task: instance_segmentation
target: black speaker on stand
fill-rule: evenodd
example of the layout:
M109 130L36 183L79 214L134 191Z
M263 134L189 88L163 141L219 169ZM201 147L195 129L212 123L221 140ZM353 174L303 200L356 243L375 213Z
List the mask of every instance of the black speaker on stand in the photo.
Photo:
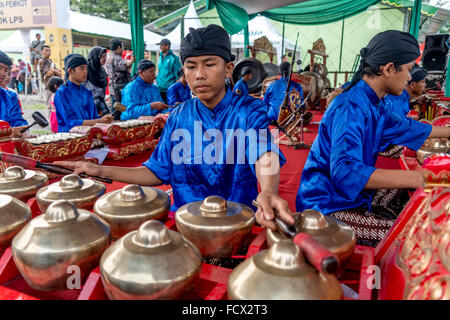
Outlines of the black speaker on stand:
M423 68L428 71L428 75L426 79L426 83L427 87L433 90L441 90L444 83L445 75L446 70L448 65L448 58L450 39L450 34L436 34L432 35L427 35L425 38L425 45L421 60Z

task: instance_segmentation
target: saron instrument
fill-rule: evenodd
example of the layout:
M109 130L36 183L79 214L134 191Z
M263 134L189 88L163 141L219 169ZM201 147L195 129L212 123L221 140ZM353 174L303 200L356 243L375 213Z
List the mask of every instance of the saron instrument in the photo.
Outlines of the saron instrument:
M197 248L188 240L175 231L168 230L161 221L151 220L142 224L138 231L133 231L121 238L105 251L100 262L100 268L103 285L109 298L117 300L134 300L175 299L185 297L193 287L201 269L201 255Z
M200 251L203 257L217 257L224 258L231 257L242 245L251 231L255 221L253 210L249 207L238 203L226 200L218 196L209 196L205 200L193 202L185 205L178 209L175 216L176 225L179 232L193 243Z
M163 220L167 217L170 206L170 199L167 193L157 188L143 187L136 185L128 185L121 189L108 193L97 200L94 206L94 212L110 224L113 239L117 239L132 231L137 230L142 223L148 220L153 219Z
M35 218L17 234L12 243L12 252L14 261L21 274L29 285L36 290L51 291L57 291L71 289L68 285L68 279L74 272L74 266L78 267L81 283L85 281L91 270L98 266L101 255L110 243L110 229L107 223L87 210L78 209L69 201L60 200L50 205L46 213Z

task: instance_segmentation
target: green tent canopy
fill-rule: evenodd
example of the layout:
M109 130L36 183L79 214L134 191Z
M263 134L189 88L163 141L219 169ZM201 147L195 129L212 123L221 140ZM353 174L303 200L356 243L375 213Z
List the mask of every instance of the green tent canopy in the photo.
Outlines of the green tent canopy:
M132 40L132 50L135 57L136 61L133 65L132 70L132 74L135 74L137 69L137 63L144 58L144 53L145 47L143 29L142 0L128 0Z

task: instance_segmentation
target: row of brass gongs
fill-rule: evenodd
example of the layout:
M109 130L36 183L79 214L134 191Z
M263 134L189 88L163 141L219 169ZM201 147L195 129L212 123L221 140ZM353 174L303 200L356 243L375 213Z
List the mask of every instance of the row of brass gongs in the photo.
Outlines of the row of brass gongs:
M177 299L191 291L201 270L202 257L229 257L241 247L249 235L255 222L253 211L250 207L215 196L184 205L177 210L175 220L178 232L169 229L162 223L167 217L170 206L170 199L167 193L155 188L133 185L105 194L106 187L100 182L69 175L50 185L45 174L16 167L9 167L0 177L0 254L11 245L14 260L19 271L30 286L36 290L55 291L67 289L68 268L75 265L80 268L82 281L86 279L90 271L99 265L105 291L110 299ZM268 230L266 235L270 250L264 250L246 260L233 270L228 282L228 296L232 299L341 299L342 291L335 275L323 274L306 262L300 249L280 232ZM307 233L338 256L342 270L353 251L356 242L354 234L347 225L312 209L295 215L299 230ZM42 214L32 219L30 208L21 201L35 195ZM268 284L275 290L261 290Z

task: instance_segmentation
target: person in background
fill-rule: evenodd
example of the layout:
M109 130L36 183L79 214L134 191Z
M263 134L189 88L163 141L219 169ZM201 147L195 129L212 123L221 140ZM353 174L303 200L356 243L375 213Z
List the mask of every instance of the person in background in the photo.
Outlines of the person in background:
M283 103L286 92L287 85L289 72L291 65L289 62L283 62L280 66L281 75L280 79L275 81L270 84L264 96L263 100L268 107L268 116L270 121L274 121L278 120L279 113L281 104ZM301 85L295 81L291 81L290 91L290 95L294 89L299 92L302 102L303 100L303 90Z
M51 48L47 45L43 45L41 48L42 59L41 57L38 62L42 84L45 89L45 94L48 105L49 98L51 94L48 90L48 83L49 79L53 76L61 77L62 75L61 71L57 69L56 65L55 65L50 58L51 56Z
M162 39L159 44L161 50L158 65L158 74L156 78L157 82L157 86L160 91L161 96L166 104L167 102L167 92L169 87L177 81L178 77L178 71L182 68L181 63L178 57L174 54L170 48L171 44L170 40L166 39Z
M9 123L12 128L12 137L22 137L22 133L20 131L23 127L28 125L28 123L23 117L21 111L20 105L18 101L12 101L11 93L16 93L12 91L4 89L9 82L11 67L12 62L8 56L4 52L0 50L0 116L0 120L3 120Z
M177 82L169 87L167 94L167 99L168 103L166 103L170 106L176 106L176 105L185 101L191 99L191 91L185 77L183 69L181 68L178 73L179 78Z
M126 110L121 115L121 120L137 119L141 116L153 116L167 109L169 106L163 103L158 88L153 84L155 79L155 65L152 61L143 59L138 64L138 76L123 89L122 100L122 104L126 106Z
M30 55L31 60L30 61L34 71L36 71L36 67L40 58L42 57L41 55L42 47L45 43L45 40L41 40L41 36L38 32L36 35L36 40L32 41L29 50L30 48Z
M251 80L253 75L252 76L252 72L250 68L246 66L241 71L241 77L234 87L233 91L237 94L244 95L248 95L249 91L248 90L248 86L247 82Z
M91 91L93 95L95 104L100 117L111 112L105 102L106 88L108 84L106 71L103 66L105 65L106 61L107 49L102 47L96 46L89 51L88 56L88 75L85 87Z
M19 70L17 78L18 82L17 83L18 85L17 89L19 94L24 93L25 89L25 78L27 70L27 66L25 62L22 60L20 59L18 60L19 64Z
M12 62L11 69L10 79L9 88L10 88L17 91L18 78L20 67L19 69L19 65L16 65L13 58L11 58L11 64Z
M147 50L145 50L144 53L144 59L147 60L151 60L151 53Z
M58 124L58 132L68 132L75 126L92 126L98 123L110 123L114 118L110 115L106 115L100 118L97 111L91 91L85 88L83 84L87 79L87 61L81 54L69 54L64 60L64 66L66 74L67 82L58 89L54 98L54 102Z
M58 125L56 113L56 110L54 102L55 93L56 93L60 86L64 84L64 80L60 77L54 76L49 79L48 84L48 89L51 94L49 99L50 109L50 117L49 115L50 120L51 130L54 134L58 132Z
M122 98L122 91L127 84L131 81L131 76L129 70L132 66L135 61L135 57L136 56L132 55L130 60L127 61L122 58L122 54L124 50L123 43L120 39L116 38L112 38L110 42L110 49L111 51L105 66L108 75L110 80L109 90L111 98L111 103L112 107L116 102L121 102ZM116 120L120 119L120 113L117 113Z

